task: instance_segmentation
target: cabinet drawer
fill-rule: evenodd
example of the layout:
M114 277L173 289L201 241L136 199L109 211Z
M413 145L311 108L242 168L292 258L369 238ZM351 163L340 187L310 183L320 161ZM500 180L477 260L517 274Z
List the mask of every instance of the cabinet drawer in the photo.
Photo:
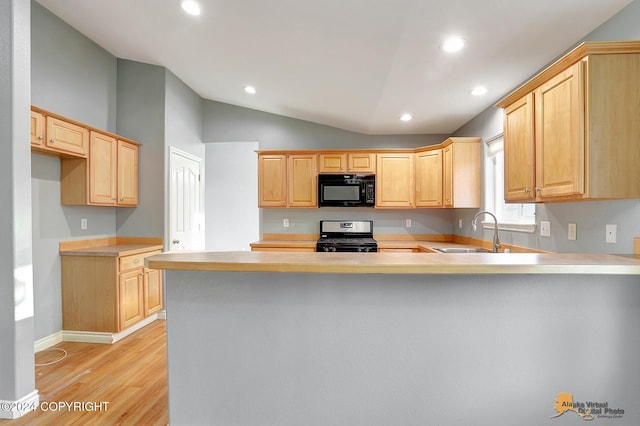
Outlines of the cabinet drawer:
M121 272L126 271L131 269L140 268L144 266L144 258L151 256L162 252L158 250L156 251L146 252L133 255L125 256L119 258L119 271Z

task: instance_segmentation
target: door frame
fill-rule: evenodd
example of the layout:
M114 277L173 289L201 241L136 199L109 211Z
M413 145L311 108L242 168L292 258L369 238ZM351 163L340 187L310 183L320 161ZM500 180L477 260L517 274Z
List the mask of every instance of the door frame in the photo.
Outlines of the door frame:
M204 211L205 177L205 170L203 166L204 162L202 158L184 151L173 146L169 146L168 199L168 216L167 214L168 222L167 227L168 233L165 244L165 250L171 250L172 244L172 237L173 233L172 224L173 204L174 200L172 198L173 191L171 187L172 183L172 179L171 174L177 157L185 158L197 162L199 165L200 179L200 214L202 218L200 231L203 245L202 249L204 249L204 244L206 236L205 231Z

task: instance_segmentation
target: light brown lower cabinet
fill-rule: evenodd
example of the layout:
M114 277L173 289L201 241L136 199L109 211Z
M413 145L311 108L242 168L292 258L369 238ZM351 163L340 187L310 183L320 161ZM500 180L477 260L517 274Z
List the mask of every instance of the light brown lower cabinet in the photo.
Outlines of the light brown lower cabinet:
M163 302L162 279L161 271L144 267L144 259L149 256L160 253L159 249L126 256L62 255L62 294L63 330L68 331L108 332L117 333L154 314L161 310Z

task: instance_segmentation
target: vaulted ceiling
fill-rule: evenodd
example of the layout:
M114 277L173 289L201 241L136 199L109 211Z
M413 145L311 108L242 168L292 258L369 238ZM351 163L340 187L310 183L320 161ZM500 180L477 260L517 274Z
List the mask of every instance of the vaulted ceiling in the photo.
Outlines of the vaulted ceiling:
M318 1L294 0L200 0L202 14L193 17L183 12L178 0L37 0L46 8L117 57L166 67L204 98L297 118L367 134L451 133L576 43L631 2L627 0L331 0ZM465 47L457 53L447 54L441 48L444 38L457 34L465 40ZM488 91L484 96L474 96L469 93L477 85L484 85ZM405 122L398 120L403 113L411 113L413 120ZM243 91L246 85L253 85L257 92L252 95Z

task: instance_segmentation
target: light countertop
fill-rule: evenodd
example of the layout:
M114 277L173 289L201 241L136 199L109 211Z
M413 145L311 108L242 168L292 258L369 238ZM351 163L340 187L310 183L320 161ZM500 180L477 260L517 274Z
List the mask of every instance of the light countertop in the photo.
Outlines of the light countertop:
M115 257L131 255L164 249L162 245L137 244L120 244L116 245L113 245L97 247L93 247L70 250L61 250L59 255L66 256L110 256Z
M640 275L640 256L627 256L603 254L501 253L475 253L455 254L433 253L340 253L290 252L225 252L204 251L200 252L168 252L152 256L146 259L146 264L153 269L211 271L260 272L309 273L372 274L616 274Z

